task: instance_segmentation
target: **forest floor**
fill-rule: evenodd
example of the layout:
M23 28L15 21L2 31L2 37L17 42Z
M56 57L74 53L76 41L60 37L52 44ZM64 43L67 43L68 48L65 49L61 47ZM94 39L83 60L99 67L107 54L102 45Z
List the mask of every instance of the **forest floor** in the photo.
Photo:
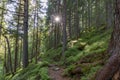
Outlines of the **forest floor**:
M106 32L102 34L100 33L104 31L99 30L101 31L99 32L92 32L88 34L83 34L80 39L77 40L77 42L73 43L75 40L71 40L68 44L68 48L69 47L65 53L65 59L66 57L65 64L63 62L65 61L61 60L60 59L61 51L62 47L58 47L57 49L51 49L46 52L40 56L40 60L38 64L31 63L27 68L23 70L21 68L11 79L11 75L6 76L5 79L3 79L1 78L0 80L36 80L36 73L37 74L38 74L37 76L40 76L41 80L95 80L96 75L99 70L103 67L107 60L108 60L109 56L106 52L107 48L108 48L108 44L110 37L111 31L106 31Z
M68 77L64 77L63 75L64 71L64 68L54 65L50 65L52 66L49 66L48 73L49 71L49 75L52 80L73 80Z

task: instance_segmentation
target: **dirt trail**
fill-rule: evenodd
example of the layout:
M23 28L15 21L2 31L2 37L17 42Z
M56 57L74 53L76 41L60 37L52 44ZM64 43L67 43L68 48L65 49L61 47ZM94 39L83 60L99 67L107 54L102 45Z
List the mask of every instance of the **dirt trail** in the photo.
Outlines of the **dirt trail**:
M52 66L49 67L49 75L52 80L72 80L70 78L62 76L64 71L64 69L60 67L52 65Z

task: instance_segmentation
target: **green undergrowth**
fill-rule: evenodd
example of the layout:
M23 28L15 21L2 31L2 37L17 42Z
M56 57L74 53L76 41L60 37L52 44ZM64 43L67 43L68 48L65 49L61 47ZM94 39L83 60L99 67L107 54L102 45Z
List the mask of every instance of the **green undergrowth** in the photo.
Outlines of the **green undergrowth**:
M95 75L98 70L101 69L102 66L98 65L90 67L88 71L87 70L81 78L81 80L94 80L91 78L95 76L92 75Z
M51 49L46 52L44 56L45 58L46 56L48 61L52 61L52 63L60 64L61 63L65 63L61 65L67 66L66 67L66 68L64 72L64 75L72 76L74 79L74 75L71 75L71 72L75 70L78 67L82 68L81 69L82 74L80 78L82 79L80 80L88 80L92 78L96 73L105 63L109 56L106 52L110 38L112 30L106 30L108 31L102 30L98 30L100 31L94 31L87 33L83 33L78 40L73 40L69 41L67 47L68 45L68 49L66 51L64 55L65 55L65 59L64 61L60 60L61 54L61 49L63 48L59 47L58 49ZM56 62L59 61L61 62Z
M47 68L48 64L47 62L40 62L37 64L33 64L31 63L28 67L23 70L21 69L17 71L13 77L12 76L12 75L7 76L5 80L50 80L50 79L48 75L48 66Z
M68 65L65 71L65 74L70 75L70 71L74 71L77 67L80 67L81 69L82 74L81 79L82 80L90 80L96 73L105 63L109 56L106 52L106 51L108 47L108 43L110 39L111 34L111 30L109 30L103 33L103 31L96 32L92 32L88 34L83 34L80 39L79 38L77 42L72 48L76 47L76 49L80 49L78 48L81 47L82 42L83 43L85 44L84 48L77 53L76 54L75 56L71 56L67 58L66 59L67 62L69 66ZM69 51L68 53L70 53Z
M0 63L0 80L4 80L3 69L3 65L1 61Z
M51 49L46 52L46 53L42 55L42 61L47 61L47 62L56 64L56 62L59 62L61 58L62 48L63 47L60 47L56 49Z

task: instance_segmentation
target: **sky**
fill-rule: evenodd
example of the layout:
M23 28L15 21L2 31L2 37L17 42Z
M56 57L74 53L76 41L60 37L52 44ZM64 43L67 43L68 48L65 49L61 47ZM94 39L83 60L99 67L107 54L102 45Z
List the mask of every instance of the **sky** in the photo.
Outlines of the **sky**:
M47 8L47 1L49 0L41 0L43 8L43 10L45 13L46 11L44 8Z
M45 3L42 5L46 6L48 4L46 4L48 0L42 0L40 1Z
M42 7L41 11L44 12L44 14L40 14L41 15L41 17L44 17L46 15L47 2L48 0L41 0L42 3L41 4L43 7ZM9 22L12 19L12 15L11 12L9 12L5 15L5 19L6 21L8 20ZM7 5L7 9L11 11L15 11L14 5L16 5L16 4L9 4ZM32 0L31 0L32 1ZM33 1L34 1L34 0Z

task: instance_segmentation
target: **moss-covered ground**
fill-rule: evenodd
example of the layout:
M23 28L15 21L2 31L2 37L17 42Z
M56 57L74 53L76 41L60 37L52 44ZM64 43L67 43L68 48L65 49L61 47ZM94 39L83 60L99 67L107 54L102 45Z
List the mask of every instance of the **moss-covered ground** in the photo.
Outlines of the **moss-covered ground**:
M111 31L111 30L104 31L102 30L96 31L95 29L95 31L84 33L83 32L79 39L75 40L71 40L69 41L67 46L68 48L65 53L65 57L64 61L61 57L62 49L62 47L58 47L57 49L51 49L47 51L39 57L41 57L41 59L38 64L29 64L29 66L25 69L24 70L20 69L18 69L17 73L16 71L16 75L12 76L12 75L7 76L3 79L2 80L37 80L50 80L50 77L48 73L48 68L50 64L55 64L55 65L64 67L64 69L63 76L67 76L73 79L74 80L94 80L94 78L96 74L103 66L106 62L109 56L109 54L107 52L108 44L110 39Z
M44 56L45 57L43 58L48 57L46 60L50 63L53 62L51 63L57 64L61 66L61 65L65 66L65 69L63 75L68 76L73 78L73 80L77 79L75 78L77 77L81 80L94 80L94 77L96 74L103 66L106 62L109 56L109 54L107 52L108 45L110 38L111 34L111 30L105 31L102 30L98 31L94 31L86 33L83 33L80 37L79 39L75 40L73 40L69 41L68 46L68 48L66 52L65 53L65 60L63 61L58 61L62 58L60 57L62 52L61 51L62 48L60 47L57 49L52 49L48 50ZM76 76L77 75L78 75L80 76Z

